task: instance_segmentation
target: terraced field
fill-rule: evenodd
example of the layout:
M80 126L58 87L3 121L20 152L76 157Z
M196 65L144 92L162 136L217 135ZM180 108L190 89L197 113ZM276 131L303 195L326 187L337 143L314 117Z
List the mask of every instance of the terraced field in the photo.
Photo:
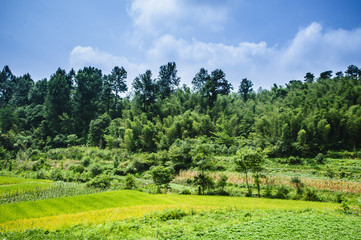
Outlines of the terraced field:
M355 239L361 239L361 219L359 215L343 213L341 205L336 203L329 203L259 198L165 194L151 194L130 190L119 190L69 197L54 198L42 200L0 204L0 237L4 239L168 239L287 239ZM8 188L17 191L25 186L35 189L53 185L52 181L42 181L9 177L1 177L1 187Z

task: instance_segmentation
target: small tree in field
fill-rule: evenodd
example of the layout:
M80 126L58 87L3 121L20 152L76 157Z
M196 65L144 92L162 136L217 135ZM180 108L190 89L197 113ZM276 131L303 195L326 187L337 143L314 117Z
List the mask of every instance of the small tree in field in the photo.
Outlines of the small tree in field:
M211 189L214 188L215 183L212 177L208 175L203 172L200 173L194 177L193 184L196 186L198 186L198 193L199 195L203 194L204 196L206 188L207 189Z
M246 179L246 183L248 191L248 195L251 195L251 189L249 185L248 179L248 175L251 171L256 177L255 182L257 186L258 192L260 192L260 187L259 174L262 169L262 166L264 162L265 156L264 152L259 148L255 149L247 147L245 147L237 152L235 159L234 157L234 162L236 166L236 170L239 172L243 172L245 175Z
M198 187L198 193L199 195L203 194L204 196L205 189L212 188L214 187L214 183L213 179L204 172L206 170L210 168L211 162L210 155L210 151L207 145L203 144L199 144L191 151L193 162L194 165L197 166L200 171L197 176L194 177L193 184Z
M292 177L291 180L291 184L292 184L296 187L297 191L297 194L301 195L302 194L304 185L299 177L295 176L297 177Z
M151 169L151 173L153 181L157 186L158 188L159 193L160 191L160 190L163 186L167 188L169 185L169 184L173 179L172 170L163 166L159 165L160 166L156 166Z
M226 175L222 175L218 181L217 182L217 187L221 190L219 191L224 192L224 189L227 183L228 177Z

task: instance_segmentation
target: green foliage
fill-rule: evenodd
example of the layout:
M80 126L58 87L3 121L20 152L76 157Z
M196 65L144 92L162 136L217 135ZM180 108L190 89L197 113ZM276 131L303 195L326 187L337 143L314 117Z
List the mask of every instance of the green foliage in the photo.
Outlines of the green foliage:
M211 211L187 211L180 209L164 209L166 210L157 211L138 218L131 218L124 221L117 221L105 222L93 225L81 224L63 229L53 231L38 229L21 231L5 232L0 233L1 238L8 239L62 239L66 240L77 239L81 240L90 239L141 239L145 238L152 239L198 239L202 238L211 239L285 239L290 238L290 232L301 239L357 239L359 231L358 227L360 223L360 219L343 214L330 214L311 210L293 211L282 211L266 210L248 211L240 209L219 209ZM348 231L342 231L342 229L348 229Z
M168 168L161 165L150 168L153 181L158 187L162 187L163 186L168 187L169 183L173 180L172 170Z
M320 153L316 156L315 161L319 164L323 164L324 163L324 159L325 159L323 154L321 153Z
M89 172L91 173L91 177L95 177L101 174L101 172L102 174L104 170L103 168L100 164L96 163L92 165L89 168Z
M261 89L256 93L252 90L252 82L245 78L240 85L241 99L238 94L230 94L232 87L222 70L216 69L209 74L203 67L193 78L194 93L186 85L178 89L179 80L175 63L171 62L160 67L158 79L153 79L149 70L137 77L133 82L132 93L122 99L121 94L128 90L126 85L127 71L122 67L114 67L110 75L103 75L101 70L91 67L85 67L76 73L72 70L68 73L59 68L48 80L44 79L34 83L29 74L18 77L13 75L7 66L1 71L0 82L0 142L6 150L14 151L25 150L13 145L20 136L30 136L29 147L41 149L49 149L84 144L112 148L122 148L132 152L167 150L172 152L176 170L190 167L189 156L179 160L179 149L171 146L179 140L190 142L205 135L213 143L223 146L221 150L217 147L211 152L235 154L237 148L245 145L263 148L270 157L311 157L320 152L344 150L353 151L361 147L361 106L361 102L360 69L354 65L350 65L345 72L345 76L339 72L332 79L332 71L324 71L316 82L312 73L306 73L305 81L291 80L285 87L274 84L271 90ZM181 148L178 142L177 147Z
M104 148L105 146L105 141L104 136L105 132L111 121L111 119L109 115L105 113L96 119L91 121L90 124L89 132L88 137L88 144L92 146L98 146Z
M111 182L111 178L109 176L105 175L97 175L89 181L86 185L89 187L97 188L102 189L106 189L110 187Z
M322 201L321 197L318 194L316 190L317 189L310 188L306 188L304 192L303 200L308 201Z
M296 187L297 191L297 194L300 194L298 195L302 194L304 185L299 177L292 177L291 180L291 184L292 184Z
M302 164L303 163L302 159L298 157L290 156L288 159L289 164L294 165L298 164Z
M277 191L274 197L280 199L286 199L288 198L289 190L288 188L284 186L280 186L277 190ZM311 201L310 199L309 201Z
M12 129L16 129L16 125L17 119L15 115L14 114L13 109L10 108L10 107L0 108L0 131L3 133L5 133L11 130Z
M219 188L221 192L223 192L225 187L227 183L228 178L227 175L221 175L220 179L217 181L216 186L217 187Z
M341 204L342 211L345 213L349 213L350 212L350 208L347 202L346 201L342 201Z
M251 92L252 94L253 88L252 90L253 83L249 80L246 78L243 78L239 87L239 92L244 102L245 102L249 99Z
M85 67L81 70L79 70L75 76L75 81L77 85L74 96L75 131L77 132L79 136L85 137L88 132L89 126L91 120L95 119L98 109L98 101L101 95L102 85L102 74L101 70L93 67Z
M127 174L124 180L125 184L125 187L123 188L128 189L132 189L136 187L135 182L135 178L133 174Z
M197 187L198 187L198 195L205 194L205 190L209 189L213 189L215 184L213 178L207 174L203 172L200 172L199 174L194 177L193 181L193 185Z
M149 110L150 110L151 105L155 102L157 90L157 87L154 80L152 78L152 74L150 70L148 70L143 74L142 74L135 78L132 84L134 91L135 96L135 100L137 103L138 107L144 111L145 112Z
M239 172L243 172L245 174L246 178L246 183L248 191L249 193L250 191L250 187L248 183L248 172L252 172L256 174L260 172L261 171L263 166L262 166L265 160L265 155L263 151L260 148L254 149L247 147L245 147L238 151L236 157L232 158L236 166L236 170Z

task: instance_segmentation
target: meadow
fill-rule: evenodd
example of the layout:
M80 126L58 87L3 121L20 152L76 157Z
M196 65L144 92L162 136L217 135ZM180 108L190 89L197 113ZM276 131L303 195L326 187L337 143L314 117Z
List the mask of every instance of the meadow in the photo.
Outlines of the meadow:
M231 165L233 156L221 155L214 158L215 169L206 171L216 184L213 189L208 188L205 195L197 195L197 186L192 182L200 172L197 168L180 171L174 175L169 187L160 189L154 184L150 170L133 174L117 171L142 166L154 155L136 154L129 157L120 152L113 152L96 148L74 147L66 149L53 149L45 155L46 168L37 171L29 170L15 172L3 171L7 176L0 176L0 238L7 239L290 239L360 239L361 211L361 183L359 178L361 161L357 158L326 158L321 164L312 159L300 159L297 164L291 163L289 158L269 158L265 163L262 173L260 194L257 198L255 178L251 172L248 179L253 191L252 197L247 197L247 188L244 174L234 171ZM217 187L222 176L228 176L222 193ZM292 181L296 176L303 184L300 194ZM92 185L95 179L108 180L108 186ZM123 156L117 169L113 169L117 155ZM127 176L131 176L134 180L131 187L127 186ZM99 169L99 165L103 171L94 177L92 173ZM34 161L23 162L30 166ZM31 179L40 176L48 179Z
M292 234L294 239L310 238L315 239L359 239L361 218L355 215L343 213L340 204L273 199L236 197L163 194L151 194L130 190L121 190L92 194L84 196L67 197L7 204L0 205L0 227L1 231L0 236L6 239L17 239L22 238L39 239L43 238L52 239L161 239L218 239L223 238L230 239L235 238L244 239L288 238Z

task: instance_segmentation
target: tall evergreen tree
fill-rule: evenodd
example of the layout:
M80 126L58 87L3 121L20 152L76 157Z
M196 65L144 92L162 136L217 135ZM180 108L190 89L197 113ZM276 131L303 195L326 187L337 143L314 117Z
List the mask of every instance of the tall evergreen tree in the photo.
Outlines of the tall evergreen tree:
M45 101L46 114L46 118L48 123L50 132L53 137L62 132L63 127L64 127L61 119L64 114L68 115L70 118L71 112L71 84L70 86L71 78L72 77L66 74L65 70L58 68L55 74L51 76L49 81L47 85L47 93Z
M152 78L152 74L150 70L147 70L145 73L140 75L134 79L133 84L134 91L135 95L135 99L140 109L146 112L150 110L150 106L154 103L156 99L157 87L155 82Z
M90 121L96 118L98 113L99 99L101 95L102 89L102 74L101 70L93 67L84 67L83 69L78 71L75 77L76 86L74 98L74 118L76 124L75 128L79 136L86 137L89 127Z
M159 74L159 78L157 84L158 84L159 92L160 95L163 99L170 96L174 91L177 86L179 85L180 79L177 75L176 63L174 62L170 62L166 65L162 65L160 68Z

